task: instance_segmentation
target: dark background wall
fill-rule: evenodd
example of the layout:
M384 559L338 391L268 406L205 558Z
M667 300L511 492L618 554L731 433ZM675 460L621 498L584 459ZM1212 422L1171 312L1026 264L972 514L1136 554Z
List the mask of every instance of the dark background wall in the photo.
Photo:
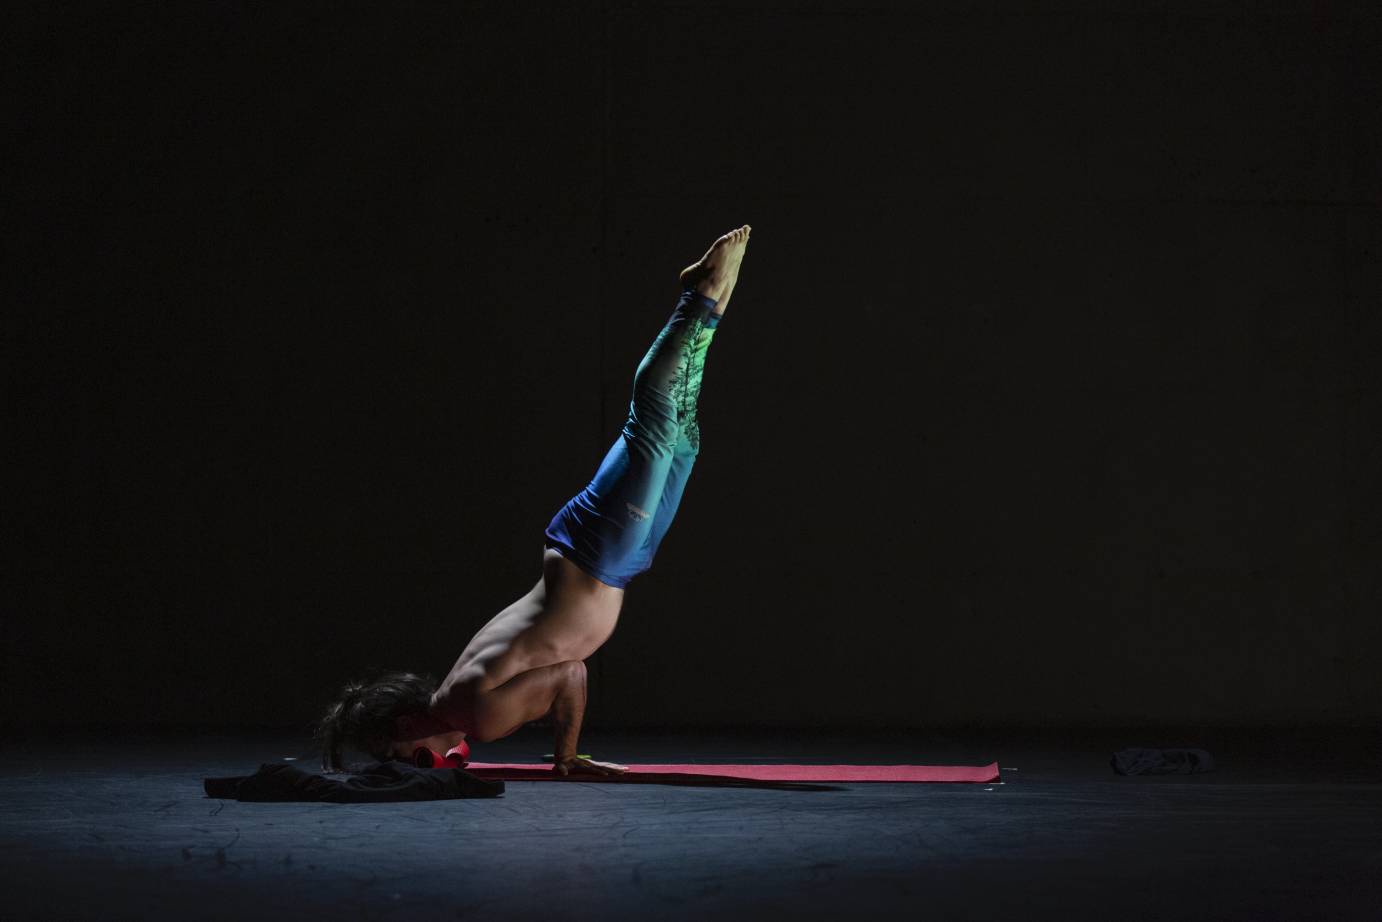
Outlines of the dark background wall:
M618 632L592 662L593 723L875 725L1368 722L1382 718L1378 353L1382 283L1382 83L1376 14L1365 4L840 3L383 4L365 10L304 3L91 6L61 21L35 6L6 38L7 455L4 722L303 725L344 680L373 665L445 671L478 625L536 581L546 520L588 478L623 419L633 367L674 302L676 273L720 233L747 221L756 229L742 278L710 357L702 406L705 450L656 567L632 585Z

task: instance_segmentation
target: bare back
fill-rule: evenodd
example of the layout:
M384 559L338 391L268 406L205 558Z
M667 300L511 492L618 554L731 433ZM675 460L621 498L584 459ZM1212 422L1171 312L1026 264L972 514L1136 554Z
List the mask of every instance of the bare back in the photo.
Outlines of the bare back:
M527 593L494 616L472 638L433 697L435 710L463 718L474 695L497 687L522 672L566 661L586 659L607 640L615 628L625 591L599 582L550 548L544 551L543 576Z

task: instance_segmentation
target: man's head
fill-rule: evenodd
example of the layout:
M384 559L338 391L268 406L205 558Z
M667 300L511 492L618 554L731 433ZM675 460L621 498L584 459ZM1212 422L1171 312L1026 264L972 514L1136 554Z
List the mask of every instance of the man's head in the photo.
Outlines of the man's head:
M316 736L322 743L323 767L329 771L341 771L343 748L350 746L368 753L377 760L390 759L399 719L419 718L427 713L436 683L431 676L404 672L388 672L366 681L349 683L341 691L340 698L329 707L317 725Z

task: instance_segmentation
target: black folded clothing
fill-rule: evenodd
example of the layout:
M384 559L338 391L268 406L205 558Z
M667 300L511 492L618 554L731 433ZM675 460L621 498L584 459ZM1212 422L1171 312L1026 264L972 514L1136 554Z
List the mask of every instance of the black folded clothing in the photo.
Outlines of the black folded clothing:
M1110 763L1115 772L1122 775L1163 774L1191 774L1212 771L1216 765L1210 753L1200 749L1178 748L1165 749L1129 748L1113 754Z
M504 782L483 780L459 768L421 768L405 762L389 760L368 765L358 773L342 779L305 771L289 764L265 763L254 775L225 778L208 778L203 781L207 797L254 802L314 801L340 803L397 802L498 796L505 791Z

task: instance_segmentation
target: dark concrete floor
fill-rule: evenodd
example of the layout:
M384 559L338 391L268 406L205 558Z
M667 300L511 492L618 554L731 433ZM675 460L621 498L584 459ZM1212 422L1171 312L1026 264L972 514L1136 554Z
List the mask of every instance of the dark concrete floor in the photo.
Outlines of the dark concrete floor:
M311 749L299 738L273 733L164 736L115 735L79 745L33 736L8 742L0 776L0 915L7 919L290 918L371 919L758 918L789 914L824 918L1382 920L1382 739L1375 731L1117 731L1040 733L901 733L824 737L792 732L647 734L588 733L582 750L619 761L1001 763L1005 783L992 785L847 785L824 791L512 782L503 798L391 805L246 804L204 798L203 777L251 773L260 763L295 755L310 767ZM1219 771L1201 776L1122 778L1111 773L1107 757L1118 747L1178 745L1206 747L1221 761ZM532 761L550 747L538 728L476 752L484 760Z

